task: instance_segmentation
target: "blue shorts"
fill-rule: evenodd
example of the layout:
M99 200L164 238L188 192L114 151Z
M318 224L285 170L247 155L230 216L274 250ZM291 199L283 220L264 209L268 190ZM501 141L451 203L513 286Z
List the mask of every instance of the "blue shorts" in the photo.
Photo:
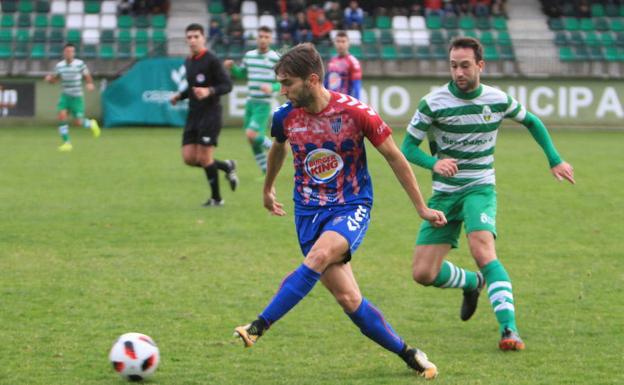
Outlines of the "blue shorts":
M346 206L337 206L324 208L306 215L295 215L295 224L301 250L305 257L323 232L328 231L333 231L342 235L349 242L349 251L343 263L348 262L353 254L360 245L369 226L371 207L366 205L350 205Z

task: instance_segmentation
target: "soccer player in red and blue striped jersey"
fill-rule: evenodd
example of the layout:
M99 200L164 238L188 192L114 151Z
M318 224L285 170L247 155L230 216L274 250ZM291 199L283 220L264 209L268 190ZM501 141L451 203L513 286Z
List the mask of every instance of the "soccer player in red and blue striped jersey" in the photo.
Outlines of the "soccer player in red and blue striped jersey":
M349 40L346 31L338 31L334 39L334 45L338 54L331 58L328 64L324 83L326 88L331 91L339 92L360 99L361 89L362 70L358 59L349 53Z
M301 250L305 257L303 263L285 278L272 300L252 323L234 329L247 347L253 346L263 333L289 311L321 281L364 335L386 349L398 355L413 369L426 378L434 378L438 370L422 351L411 347L395 332L379 310L361 294L349 262L368 229L373 198L371 178L368 172L364 139L368 139L387 161L415 206L418 215L435 226L446 225L446 219L441 212L429 209L424 202L415 177L407 161L392 139L390 127L369 107L353 97L327 90L322 83L324 69L321 57L311 44L301 44L283 55L275 69L282 93L290 101L277 109L273 117L272 135L275 139L269 153L264 189L264 206L272 215L285 216L284 206L276 200L274 183L286 157L288 141L293 152L294 180L295 222Z

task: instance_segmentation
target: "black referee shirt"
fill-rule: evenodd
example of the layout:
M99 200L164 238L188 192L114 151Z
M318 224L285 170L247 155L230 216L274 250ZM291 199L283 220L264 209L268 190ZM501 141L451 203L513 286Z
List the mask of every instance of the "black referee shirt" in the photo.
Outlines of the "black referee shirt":
M182 99L189 98L189 108L190 112L211 108L219 105L220 96L229 93L232 89L232 82L227 74L218 58L211 52L206 49L195 56L187 57L184 64L186 69L186 74L188 85L187 89L180 93ZM213 91L212 95L202 100L198 100L191 87L211 87Z

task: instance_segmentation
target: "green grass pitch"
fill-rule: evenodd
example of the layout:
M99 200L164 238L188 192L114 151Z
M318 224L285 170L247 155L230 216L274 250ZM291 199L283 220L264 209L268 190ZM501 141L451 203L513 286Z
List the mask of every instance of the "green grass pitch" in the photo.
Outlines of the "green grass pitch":
M251 349L244 350L232 337L233 327L252 320L270 299L283 277L301 262L292 219L292 165L287 161L278 181L278 198L287 205L287 217L270 217L261 206L262 179L240 129L223 131L217 156L238 159L241 185L234 194L222 183L227 206L215 209L200 208L209 191L202 171L184 166L179 156L180 131L172 129L111 129L95 141L86 130L72 129L73 153L57 153L59 140L54 127L14 128L0 127L0 216L0 385L39 385L122 384L106 359L115 337L134 330L151 335L161 348L161 366L149 383L178 385L193 384L307 384L424 384L397 358L364 338L320 285ZM424 288L411 281L411 252L420 221L384 160L369 146L368 156L376 194L372 225L352 264L364 295L381 308L392 325L406 340L427 352L440 371L436 384L623 384L624 255L621 234L624 229L624 164L622 160L623 132L553 132L554 141L562 155L575 166L577 186L556 182L550 175L544 155L528 133L521 129L502 129L497 150L499 255L513 279L518 323L528 350L517 354L497 351L497 326L487 299L483 295L476 315L468 322L459 321L460 290ZM463 237L460 249L451 254L452 262L473 268ZM430 176L420 168L415 171L426 197L430 196Z

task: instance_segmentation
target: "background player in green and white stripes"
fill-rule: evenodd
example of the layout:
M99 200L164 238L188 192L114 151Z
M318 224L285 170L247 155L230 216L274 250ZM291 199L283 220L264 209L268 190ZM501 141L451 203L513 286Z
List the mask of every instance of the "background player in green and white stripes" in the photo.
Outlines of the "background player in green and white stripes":
M279 59L279 54L270 48L272 41L272 29L262 25L257 32L257 48L246 53L243 58L241 64L237 66L232 60L224 60L224 68L230 69L234 78L247 78L249 92L245 110L244 127L256 161L262 172L266 173L266 150L271 147L271 140L266 135L266 129L271 115L273 96L279 89L279 84L276 80L273 68Z
M82 60L75 58L75 45L68 43L64 46L63 55L63 60L57 63L53 73L47 75L44 79L52 84L61 79L62 91L57 106L59 126L58 127L63 143L59 148L60 151L72 151L72 146L69 135L69 128L68 115L71 114L75 119L75 124L91 130L94 137L99 137L101 132L98 124L95 119L87 119L84 115L84 99L82 87L83 77L86 81L86 86L87 90L92 91L95 89L91 75L86 65Z
M503 265L497 258L495 247L496 227L496 200L494 162L494 153L498 128L504 118L510 118L524 125L545 152L553 175L558 179L575 183L571 166L560 158L543 123L514 99L502 91L480 83L480 74L484 67L483 48L477 39L460 37L452 41L449 52L452 81L443 87L428 94L422 99L410 124L402 149L408 160L433 172L433 195L428 203L430 207L444 212L449 222L445 227L436 229L424 223L420 228L413 259L413 277L418 283L443 288L463 288L464 297L460 314L462 320L468 320L475 311L481 288L487 283L487 290L502 336L498 346L502 350L522 350L525 346L519 335L516 323L514 300L511 281ZM471 253L481 271L475 272L460 268L445 259L451 248L457 247L463 221ZM428 136L433 157L418 148L425 136Z

